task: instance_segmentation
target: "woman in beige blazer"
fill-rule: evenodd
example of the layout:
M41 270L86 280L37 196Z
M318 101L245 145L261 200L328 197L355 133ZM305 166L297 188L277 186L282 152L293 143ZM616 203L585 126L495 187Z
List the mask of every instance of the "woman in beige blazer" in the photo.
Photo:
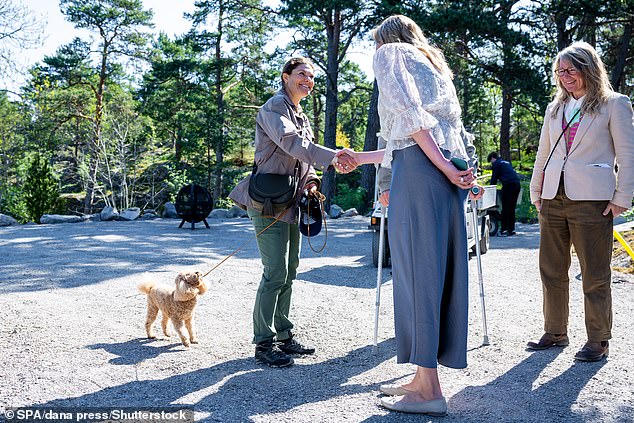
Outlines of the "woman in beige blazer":
M568 272L571 262L571 245L574 245L581 266L587 341L574 359L584 361L598 361L607 356L612 325L611 292L611 258L613 239L613 219L631 207L634 190L634 130L632 106L628 98L613 91L608 79L605 67L594 48L585 42L576 42L560 52L553 63L553 71L557 89L554 101L547 108L531 183L531 201L540 213L540 246L539 263L543 289L544 334L538 342L528 342L528 349L541 350L555 346L566 346L569 342L567 333L568 317L569 281Z

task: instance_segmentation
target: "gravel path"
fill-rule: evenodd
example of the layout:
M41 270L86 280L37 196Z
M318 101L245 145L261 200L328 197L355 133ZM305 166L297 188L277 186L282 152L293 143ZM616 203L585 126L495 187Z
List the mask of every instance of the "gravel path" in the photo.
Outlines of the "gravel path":
M322 254L313 253L304 241L299 278L294 287L292 314L298 337L318 348L314 357L296 359L296 365L287 369L269 369L254 364L250 315L260 273L260 262L254 240L206 279L211 288L198 304L197 323L201 343L186 350L176 338L152 340L144 339L145 298L135 290L144 273L169 286L179 271L206 271L253 235L248 219L210 221L212 229L179 229L176 220L0 227L0 361L0 416L9 408L27 406L64 407L160 407L182 405L194 408L198 420L226 422L411 422L430 421L455 422L634 422L634 276L614 274L614 327L609 360L599 363L575 363L572 357L585 340L578 262L571 268L570 348L533 353L524 350L525 341L538 338L542 333L541 288L537 267L538 226L519 225L517 237L492 239L490 251L482 257L490 346L481 346L483 338L476 260L471 259L469 365L466 370L438 369L449 404L449 416L436 419L388 412L379 406L378 385L411 378L413 366L395 364L392 313L392 286L389 269L384 269L378 350L372 348L375 301L376 269L371 265L371 235L363 216L330 221L328 245Z

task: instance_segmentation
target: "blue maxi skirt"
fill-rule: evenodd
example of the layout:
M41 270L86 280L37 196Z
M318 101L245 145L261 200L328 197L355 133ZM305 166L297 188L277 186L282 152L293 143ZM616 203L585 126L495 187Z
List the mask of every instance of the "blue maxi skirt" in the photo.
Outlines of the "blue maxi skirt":
M395 327L398 363L409 363L428 368L436 368L438 363L451 368L465 368L467 364L466 358L468 323L468 258L465 219L465 200L468 192L451 183L427 157L418 145L393 152L388 226L392 263Z

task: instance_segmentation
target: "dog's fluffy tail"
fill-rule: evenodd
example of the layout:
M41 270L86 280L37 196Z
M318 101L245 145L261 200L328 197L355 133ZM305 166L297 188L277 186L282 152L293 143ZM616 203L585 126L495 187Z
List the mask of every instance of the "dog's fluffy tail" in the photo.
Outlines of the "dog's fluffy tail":
M148 280L144 280L137 285L137 286L140 292L144 293L145 294L149 294L151 290L155 285L156 284L152 281Z

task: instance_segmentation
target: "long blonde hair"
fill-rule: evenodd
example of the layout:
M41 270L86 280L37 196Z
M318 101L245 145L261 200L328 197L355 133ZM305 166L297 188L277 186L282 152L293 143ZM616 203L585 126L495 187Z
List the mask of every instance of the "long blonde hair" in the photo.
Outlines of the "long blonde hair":
M559 52L553 63L552 68L555 83L557 87L557 91L555 95L555 101L556 105L553 109L552 117L556 117L558 110L573 96L565 88L559 76L556 71L559 68L561 60L565 60L571 63L580 73L584 86L586 92L585 97L581 110L582 113L597 113L599 109L609 98L614 91L610 83L605 66L594 48L589 44L585 42L574 42L571 45Z
M370 32L377 43L382 44L403 42L411 44L425 54L435 68L441 73L453 79L453 73L450 69L441 50L429 44L420 27L411 19L402 15L394 15L387 18L377 27Z

